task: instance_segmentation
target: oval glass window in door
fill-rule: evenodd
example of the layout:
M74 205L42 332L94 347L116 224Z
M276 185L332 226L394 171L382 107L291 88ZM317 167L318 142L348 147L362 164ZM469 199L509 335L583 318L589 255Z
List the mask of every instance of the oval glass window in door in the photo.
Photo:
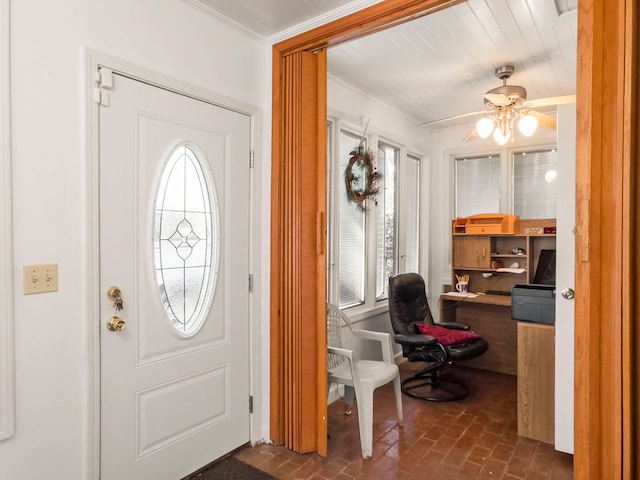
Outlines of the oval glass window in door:
M155 200L155 219L153 240L155 277L166 314L178 333L187 336L195 334L201 326L209 309L216 282L219 247L219 215L215 192L209 170L203 167L204 163L191 145L180 145L172 151L163 167Z

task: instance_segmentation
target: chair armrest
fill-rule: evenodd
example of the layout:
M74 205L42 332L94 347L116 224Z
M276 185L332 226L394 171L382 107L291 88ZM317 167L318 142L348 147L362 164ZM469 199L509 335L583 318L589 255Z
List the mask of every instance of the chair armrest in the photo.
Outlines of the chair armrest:
M328 354L331 354L339 356L346 357L348 362L348 366L350 371L350 380L345 375L346 372L338 367L334 377L333 368L329 368L328 371L329 380L333 382L340 383L346 386L348 385L354 387L360 383L360 379L357 364L354 358L353 351L348 349L328 346L327 349Z
M437 340L431 336L419 334L403 335L405 334L394 334L394 341L404 346L410 346L417 347L435 344L437 344Z
M382 351L383 361L387 363L394 363L393 348L392 344L391 335L385 332L372 331L368 330L354 329L353 334L358 338L372 340L380 342L381 347Z
M436 325L441 326L448 329L459 330L469 330L470 326L456 322L444 322L442 323L436 323Z
M348 358L349 360L353 360L353 354L352 350L345 349L341 348L328 346L327 349L328 353L343 356Z

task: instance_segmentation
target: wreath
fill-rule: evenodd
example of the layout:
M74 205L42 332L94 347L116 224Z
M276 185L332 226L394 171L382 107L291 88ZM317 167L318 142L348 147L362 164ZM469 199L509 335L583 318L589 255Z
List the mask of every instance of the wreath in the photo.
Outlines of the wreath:
M356 204L361 205L367 197L377 194L379 190L379 182L382 176L376 169L374 163L374 154L370 151L363 151L362 147L358 149L350 152L350 159L344 175L346 191L348 198ZM354 166L358 171L362 171L364 178L362 179L354 173Z

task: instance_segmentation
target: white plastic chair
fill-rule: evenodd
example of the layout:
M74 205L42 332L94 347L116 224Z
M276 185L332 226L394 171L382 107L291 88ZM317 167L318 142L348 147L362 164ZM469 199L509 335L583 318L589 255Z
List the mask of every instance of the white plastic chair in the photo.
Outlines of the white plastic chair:
M328 375L328 388L332 383L345 385L345 402L349 407L352 405L354 393L357 400L358 420L362 454L363 459L372 457L373 417L373 393L375 389L392 381L394 385L398 422L402 426L403 416L399 368L394 362L392 337L389 333L353 329L346 315L334 305L328 305L327 310ZM357 338L379 341L381 347L383 360L379 361L367 360L359 360L353 351L342 347L341 332L343 324L347 326L352 334Z

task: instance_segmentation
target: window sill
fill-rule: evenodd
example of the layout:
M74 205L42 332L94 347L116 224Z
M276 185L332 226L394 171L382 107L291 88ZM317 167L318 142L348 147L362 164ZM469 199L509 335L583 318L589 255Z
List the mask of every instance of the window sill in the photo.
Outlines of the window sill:
M379 302L373 307L362 305L351 307L347 309L343 310L344 312L352 323L356 323L381 314L388 312L388 304L387 299L383 301Z

